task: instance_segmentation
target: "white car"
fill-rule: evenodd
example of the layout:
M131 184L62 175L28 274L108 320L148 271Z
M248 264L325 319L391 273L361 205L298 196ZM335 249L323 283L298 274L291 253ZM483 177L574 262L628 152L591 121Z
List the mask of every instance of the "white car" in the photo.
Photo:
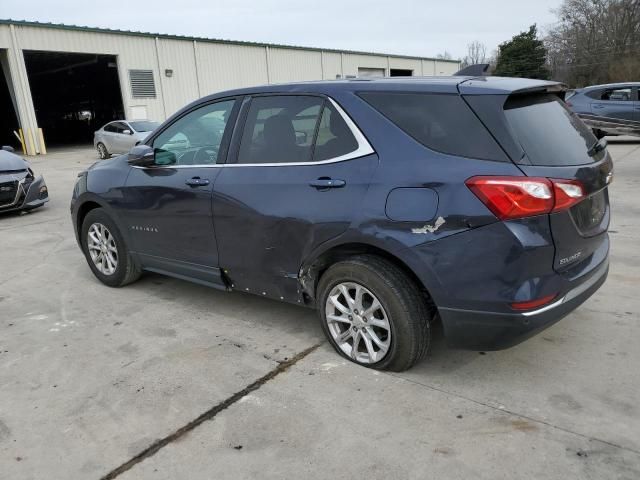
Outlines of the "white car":
M127 121L123 120L109 122L94 133L94 145L101 159L109 158L113 154L118 154L127 153L134 146L143 140L154 130L159 126L159 123L146 120Z

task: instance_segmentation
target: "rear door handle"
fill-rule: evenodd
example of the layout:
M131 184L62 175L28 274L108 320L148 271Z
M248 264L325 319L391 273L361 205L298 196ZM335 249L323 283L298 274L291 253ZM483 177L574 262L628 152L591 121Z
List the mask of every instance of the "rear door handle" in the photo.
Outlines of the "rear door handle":
M325 190L333 188L340 188L346 186L346 181L339 179L334 179L327 177L321 177L308 183L309 185L319 190Z
M199 177L194 177L185 181L186 184L193 187L201 186L205 186L209 185L210 182L207 178L203 179Z

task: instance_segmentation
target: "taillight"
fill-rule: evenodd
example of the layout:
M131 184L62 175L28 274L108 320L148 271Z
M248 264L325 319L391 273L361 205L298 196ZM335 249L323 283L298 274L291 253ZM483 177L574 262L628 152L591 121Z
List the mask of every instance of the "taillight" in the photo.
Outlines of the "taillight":
M478 198L501 220L507 220L545 214L569 208L584 199L584 189L578 181L570 180L539 178L541 177L478 176L468 179L465 183Z
M554 190L555 202L553 211L557 211L567 209L580 202L585 196L584 190L581 183L574 180L552 179Z

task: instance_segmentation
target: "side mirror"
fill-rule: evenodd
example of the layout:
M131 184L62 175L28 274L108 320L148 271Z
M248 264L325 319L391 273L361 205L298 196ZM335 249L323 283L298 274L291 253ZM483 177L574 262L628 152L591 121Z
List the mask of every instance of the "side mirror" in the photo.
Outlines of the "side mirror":
M129 135L133 134L132 133L132 131L128 129L126 129L122 131L122 134Z
M153 148L147 145L137 145L130 150L128 154L128 162L130 165L137 166L147 167L155 165L155 153Z

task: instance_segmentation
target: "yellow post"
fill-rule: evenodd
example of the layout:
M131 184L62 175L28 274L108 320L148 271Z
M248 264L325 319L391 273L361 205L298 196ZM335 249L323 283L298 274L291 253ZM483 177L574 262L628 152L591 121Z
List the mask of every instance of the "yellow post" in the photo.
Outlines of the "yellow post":
M38 138L40 146L40 153L45 156L47 152L44 140L43 132L42 128L38 128Z
M22 129L19 129L17 133L16 131L13 132L19 141L20 142L23 154L24 155L26 155L26 151L24 139L22 131Z
M34 140L33 132L29 128L26 130L27 134L27 154L32 155L36 155L35 141Z

